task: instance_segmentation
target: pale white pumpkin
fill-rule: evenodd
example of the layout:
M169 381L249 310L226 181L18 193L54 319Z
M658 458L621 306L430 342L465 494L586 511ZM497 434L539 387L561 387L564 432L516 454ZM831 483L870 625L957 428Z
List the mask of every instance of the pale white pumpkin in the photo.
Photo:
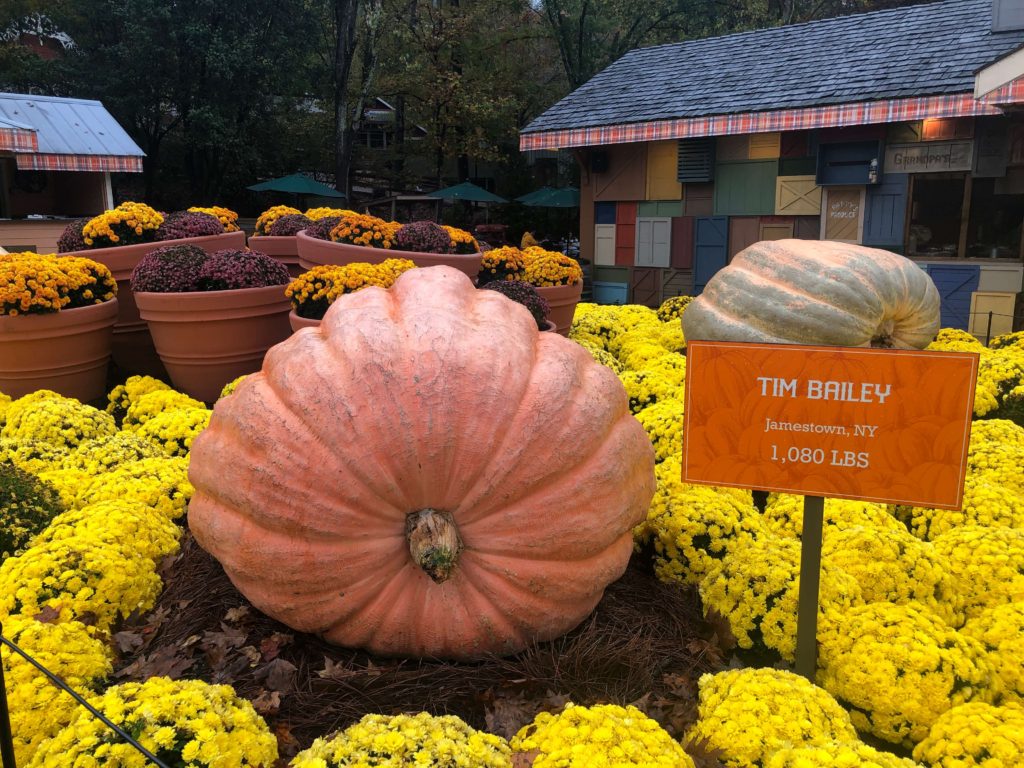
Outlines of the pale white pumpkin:
M686 309L681 318L686 339L859 347L924 348L932 341L940 327L940 296L930 277L911 260L888 251L837 242L790 239L755 243L738 254L731 263L713 276L702 293Z

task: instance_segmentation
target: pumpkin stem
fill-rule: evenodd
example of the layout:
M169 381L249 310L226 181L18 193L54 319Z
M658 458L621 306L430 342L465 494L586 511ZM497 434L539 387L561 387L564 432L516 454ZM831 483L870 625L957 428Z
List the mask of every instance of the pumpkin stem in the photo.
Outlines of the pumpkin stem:
M436 583L440 584L449 579L454 570L463 547L463 543L454 520L450 513L427 508L407 514L405 532L413 561Z
M870 346L874 348L894 348L893 337L893 332L895 328L895 322L891 319L885 319L880 324L872 338Z

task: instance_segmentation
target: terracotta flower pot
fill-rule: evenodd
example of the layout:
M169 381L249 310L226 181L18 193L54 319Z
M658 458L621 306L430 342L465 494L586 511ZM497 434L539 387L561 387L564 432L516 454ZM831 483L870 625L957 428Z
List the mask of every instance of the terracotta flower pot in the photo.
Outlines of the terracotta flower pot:
M109 268L118 285L119 314L114 329L112 353L115 364L128 373L164 377L166 373L153 345L146 323L141 319L130 285L131 274L140 259L148 253L166 245L193 244L209 252L231 248L240 249L245 247L246 240L245 233L240 231L202 237L179 239L105 248L100 248L59 254L63 256L82 256L100 262Z
M16 398L40 389L49 389L84 402L102 399L106 391L107 366L111 355L112 332L118 313L118 299L113 299L104 303L46 314L0 316L0 392Z
M303 328L310 327L319 327L323 320L302 317L296 314L295 310L293 310L289 313L288 320L294 333Z
M389 258L400 258L412 260L418 268L445 265L458 269L475 281L480 269L482 258L482 254L447 254L425 253L366 247L334 242L311 237L301 230L297 236L299 264L306 270L318 265L328 264L341 265L353 263L380 263Z
M541 287L535 288L538 292L549 304L551 309L548 319L556 324L558 333L567 337L572 324L576 306L580 301L582 293L582 282L570 285Z
M135 295L141 317L148 325L157 351L175 387L204 402L214 402L224 385L239 376L260 370L266 350L290 336L288 317L291 302L285 295L285 285L219 291L176 293L139 292Z
M254 236L248 239L248 244L251 249L262 252L285 264L293 278L307 270L299 264L297 237L293 236Z

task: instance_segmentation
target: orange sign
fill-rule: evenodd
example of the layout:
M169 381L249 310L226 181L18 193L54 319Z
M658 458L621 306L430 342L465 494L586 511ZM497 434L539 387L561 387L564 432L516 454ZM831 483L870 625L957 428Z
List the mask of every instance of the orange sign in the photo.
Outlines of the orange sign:
M964 353L693 341L688 344L682 478L684 482L954 509L961 507L979 355Z

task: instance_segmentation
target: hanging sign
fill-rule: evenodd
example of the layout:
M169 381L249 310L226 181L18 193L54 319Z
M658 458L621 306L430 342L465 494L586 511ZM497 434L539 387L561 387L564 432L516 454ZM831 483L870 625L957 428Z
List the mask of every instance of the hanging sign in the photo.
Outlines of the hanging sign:
M979 356L972 353L692 341L688 343L682 480L686 482L952 509L961 505Z
M945 141L904 144L891 144L887 146L884 165L886 173L913 173L967 171L972 170L973 143L970 139L958 141Z

